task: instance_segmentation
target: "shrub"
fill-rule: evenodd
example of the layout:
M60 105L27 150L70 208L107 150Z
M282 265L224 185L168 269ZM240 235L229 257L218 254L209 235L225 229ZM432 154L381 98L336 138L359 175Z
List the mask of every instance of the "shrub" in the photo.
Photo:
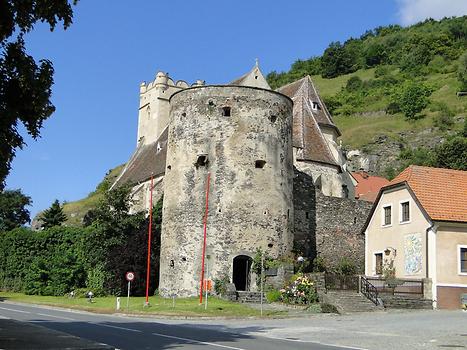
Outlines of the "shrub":
M313 303L318 301L318 296L316 290L315 283L308 277L300 274L295 276L291 279L291 283L283 289L280 290L281 294L281 298L284 302L292 304L308 304Z
M353 275L356 273L357 269L355 263L351 260L345 257L343 257L339 262L337 267L337 271L336 272L343 275Z
M326 272L327 270L326 262L324 258L320 256L317 256L313 261L312 265L313 267L313 272Z
M363 82L361 78L357 76L353 76L347 81L345 89L350 92L358 91L358 90L362 89L363 85Z
M282 293L278 290L274 290L276 289L272 290L271 290L266 293L266 297L269 303L270 302L276 302L281 300Z
M214 279L214 290L217 296L218 295L225 295L227 289L227 284L230 283L230 280L228 275L224 275L219 279Z
M321 306L321 312L324 313L333 313L337 314L339 313L337 309L334 305L326 303L322 303Z

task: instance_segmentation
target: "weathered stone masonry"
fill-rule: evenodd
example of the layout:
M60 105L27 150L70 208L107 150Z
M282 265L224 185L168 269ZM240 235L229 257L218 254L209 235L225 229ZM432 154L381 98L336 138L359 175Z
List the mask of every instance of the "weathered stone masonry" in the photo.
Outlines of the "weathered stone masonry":
M235 283L235 258L239 256L251 260L258 248L277 258L291 254L293 221L292 186L293 169L292 138L292 100L279 93L259 88L232 86L206 86L187 89L173 95L170 101L171 105L165 178L161 252L160 295L192 296L198 293L200 280L203 233L203 218L205 207L206 178L211 173L211 184L207 233L207 268L210 279L221 278L225 275L233 277ZM247 262L243 270L246 285L236 289L254 289L254 280L249 273L250 267Z
M295 228L294 241L295 248L302 252L311 261L317 256L323 257L328 268L336 268L340 261L344 257L355 263L360 272L363 272L364 264L364 236L361 232L370 211L372 203L358 200L325 196L313 187L313 182L310 176L295 169L294 186L294 207L295 219L294 224Z

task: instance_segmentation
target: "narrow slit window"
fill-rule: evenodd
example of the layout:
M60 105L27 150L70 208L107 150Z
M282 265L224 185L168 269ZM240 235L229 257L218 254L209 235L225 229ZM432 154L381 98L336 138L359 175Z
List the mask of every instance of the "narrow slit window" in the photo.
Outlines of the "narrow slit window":
M264 168L264 167L266 163L266 161L262 160L256 160L255 163L255 168L261 169Z
M277 119L277 116L275 115L270 115L269 118L272 123L275 123Z
M207 165L208 161L207 155L199 155L195 164L196 167L203 167Z
M226 117L230 117L231 115L231 108L229 107L222 107L222 116Z

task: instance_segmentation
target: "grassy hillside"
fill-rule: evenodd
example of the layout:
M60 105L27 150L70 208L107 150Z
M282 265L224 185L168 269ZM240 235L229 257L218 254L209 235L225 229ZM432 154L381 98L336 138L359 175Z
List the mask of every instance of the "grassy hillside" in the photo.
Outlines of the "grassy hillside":
M322 56L294 62L289 71L278 73L274 71L268 74L267 79L273 89L308 75L312 77L342 133L343 142L350 148L360 148L371 142L376 136L385 135L395 139L401 138L401 134L426 133L428 129L431 134L444 138L461 130L467 109L467 96L459 98L455 93L467 87L467 16L456 18L448 18L440 21L428 20L406 28L395 25L369 30L359 38L350 38L344 43L331 43ZM411 87L420 92L422 108L410 116L403 105L403 97ZM402 142L409 143L410 139Z
M106 191L115 180L122 170L125 164L122 164L108 171L101 183L97 186L95 191L91 192L88 196L80 200L72 202L68 202L64 204L63 209L68 218L64 225L71 226L81 226L83 218L89 210L97 206L97 205L102 198L104 191Z
M400 132L420 132L429 128L433 128L432 133L444 134L449 130L454 131L462 129L462 119L466 116L467 106L467 97L457 97L456 93L458 86L456 74L452 73L434 73L426 77L425 83L431 85L434 90L429 98L430 104L421 113L423 117L415 121L407 121L402 113L388 114L384 111L390 102L390 95L381 95L376 98L365 98L365 103L350 115L333 112L335 122L341 131L343 143L352 148L360 148L368 143L377 135L386 135L396 138ZM345 87L349 79L357 75L363 82L374 80L374 69L362 69L356 72L330 79L323 78L319 75L312 75L313 79L325 101L337 96ZM453 125L444 130L440 130L436 125L440 112L437 107L440 102L446 104L454 115Z

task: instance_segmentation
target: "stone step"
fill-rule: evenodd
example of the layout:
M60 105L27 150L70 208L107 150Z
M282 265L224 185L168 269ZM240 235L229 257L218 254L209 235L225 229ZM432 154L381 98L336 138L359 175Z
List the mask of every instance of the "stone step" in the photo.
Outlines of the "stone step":
M382 308L376 305L364 296L355 291L340 291L332 290L322 295L322 299L326 302L335 305L340 313L357 312L369 312L373 311L382 310Z

